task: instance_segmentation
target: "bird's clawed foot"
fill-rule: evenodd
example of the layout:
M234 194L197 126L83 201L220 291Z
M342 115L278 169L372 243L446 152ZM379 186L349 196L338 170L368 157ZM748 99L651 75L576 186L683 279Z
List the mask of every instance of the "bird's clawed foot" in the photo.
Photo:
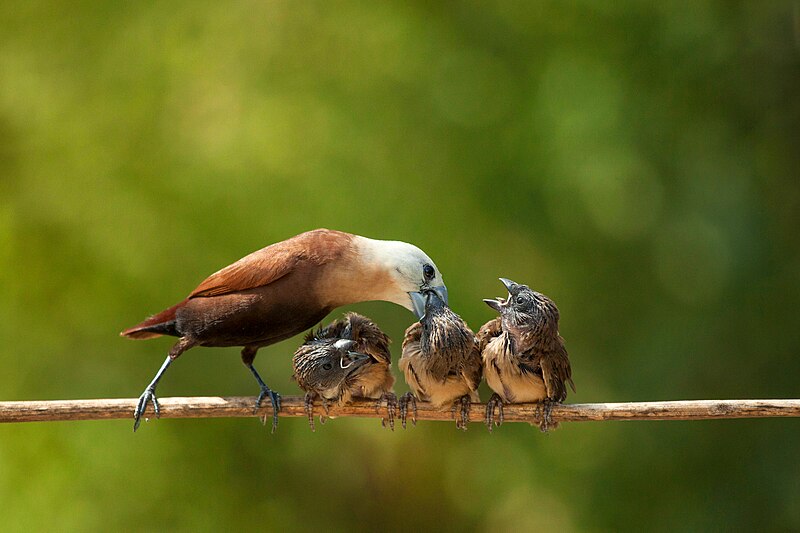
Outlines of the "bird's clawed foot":
M489 431L492 432L495 425L499 427L504 422L503 399L495 392L487 402L486 407L485 423ZM495 409L497 409L498 415L497 419L494 418Z
M394 430L394 422L399 404L397 396L391 392L383 393L376 403L376 413L379 412L382 403L385 402L387 415L386 417L381 419L381 423L383 427L386 427L387 421L389 426L392 431ZM405 427L405 422L402 426Z
M316 393L310 392L306 392L304 399L304 409L308 419L309 425L312 431L315 432L314 416L313 411L313 404L316 397Z
M554 422L551 417L552 408L560 403L550 399L546 399L541 402L540 422L539 425L540 429L543 433L547 433L551 429L555 429L559 426L558 422Z
M471 399L469 395L464 395L453 404L452 411L453 418L456 419L456 427L464 431L468 430L469 417L469 413L471 406ZM460 418L456 418L456 411L456 410L460 405Z
M401 424L404 430L406 427L409 403L412 408L412 415L411 420L413 425L416 425L417 419L417 408L416 397L410 392L408 392L399 398L398 402Z
M321 397L322 406L324 411L324 415L320 414L320 423L324 425L327 421L329 416L329 407L330 405L325 397Z
M138 428L140 424L148 403L149 402L153 403L153 408L156 418L160 418L160 407L156 396L154 387L148 386L139 398L137 406L134 413L134 417L135 419L133 431L135 432Z
M277 427L278 421L278 415L280 408L281 398L279 394L262 384L260 393L256 401L256 404L254 412L257 412L260 407L262 402L265 397L269 397L272 405L273 412L272 429L272 433L274 433ZM266 413L262 419L262 423L266 424Z

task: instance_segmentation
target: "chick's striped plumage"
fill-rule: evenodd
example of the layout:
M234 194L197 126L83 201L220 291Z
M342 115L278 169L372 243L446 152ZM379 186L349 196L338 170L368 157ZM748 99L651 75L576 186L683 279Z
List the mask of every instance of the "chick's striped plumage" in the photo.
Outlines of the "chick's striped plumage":
M390 339L376 324L364 316L349 312L345 317L307 335L304 344L299 347L293 358L294 378L303 390L319 395L325 400L345 404L355 397L377 399L392 391L394 380L390 370L391 360L389 349ZM364 355L365 359L357 359L354 355ZM327 363L331 368L324 368Z
M402 355L398 364L413 394L420 400L430 402L438 407L452 405L457 401L461 400L461 421L456 423L459 428L466 429L470 401L480 401L477 390L481 380L481 360L474 334L464 321L440 300L436 294L431 292L426 297L425 316L406 330L402 348Z

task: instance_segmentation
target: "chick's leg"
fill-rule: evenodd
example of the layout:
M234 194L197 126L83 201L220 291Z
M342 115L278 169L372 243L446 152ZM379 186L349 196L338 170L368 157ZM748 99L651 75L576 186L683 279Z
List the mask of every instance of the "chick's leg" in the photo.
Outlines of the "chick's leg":
M407 428L406 425L409 403L412 408L412 416L411 420L413 425L416 425L417 419L417 407L416 398L410 391L401 396L398 402L401 422L403 429Z
M387 420L389 426L392 431L394 430L394 421L397 413L398 405L398 398L393 392L386 392L381 395L376 404L376 413L379 412L382 403L386 402L386 417L381 419L382 426L386 427Z
M495 425L499 427L504 421L503 401L499 394L494 393L487 403L486 408L485 423L489 431L492 432ZM493 417L496 409L498 413L497 420Z

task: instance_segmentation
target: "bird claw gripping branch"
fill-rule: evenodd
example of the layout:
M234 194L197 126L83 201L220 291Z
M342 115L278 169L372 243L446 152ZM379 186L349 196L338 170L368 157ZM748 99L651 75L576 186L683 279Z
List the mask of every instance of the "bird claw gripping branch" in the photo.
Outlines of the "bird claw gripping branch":
M407 392L398 400L401 423L404 430L406 427L409 403L411 405L412 411L411 421L414 426L416 426L417 418L417 408L416 397L411 392Z
M388 392L390 393L385 393L376 401L375 409L377 414L380 410L381 404L385 402L386 406L386 417L381 419L381 425L386 428L387 422L390 429L394 432L394 422L396 417L398 406L398 398L394 393Z
M471 406L471 399L469 395L464 395L454 403L451 412L453 417L456 421L456 427L466 432L470 420L469 413ZM456 414L457 408L459 411L460 418L456 418Z
M316 393L310 391L305 394L304 399L304 410L306 414L311 431L315 432L314 416L313 409L313 405L315 397L317 396Z
M488 401L486 405L485 423L490 433L493 431L493 426L500 426L504 421L503 399L495 392ZM498 415L495 420L495 410L497 410Z
M541 432L546 433L551 429L555 429L559 427L559 423L552 420L551 412L554 406L561 403L549 399L545 399L541 403L537 414L540 421L539 426Z
M160 408L154 389L148 387L139 398L137 406L134 413L135 422L134 423L134 433L138 428L147 406L148 402L152 402L154 413L156 418L160 418Z

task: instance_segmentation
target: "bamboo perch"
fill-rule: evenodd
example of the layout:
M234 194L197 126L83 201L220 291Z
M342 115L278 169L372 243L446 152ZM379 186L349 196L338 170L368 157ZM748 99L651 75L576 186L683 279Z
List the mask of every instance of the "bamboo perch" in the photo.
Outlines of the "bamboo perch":
M709 400L574 404L554 405L551 415L552 422L616 420L694 420L781 417L800 417L800 399L772 399L768 400ZM131 419L138 399L98 399L92 400L18 401L0 402L0 423L21 422L121 419ZM269 417L273 413L270 405L265 406L253 413L254 397L172 397L159 400L162 418ZM330 406L329 416L380 418L385 416L386 408L376 410L374 401L358 401L344 407ZM539 423L541 417L541 406L537 404L513 404L504 406L505 422ZM281 417L305 417L303 396L282 397ZM417 420L454 420L450 410L439 410L426 403L418 402ZM472 422L484 422L485 404L472 404L470 418ZM324 413L318 401L313 408L316 415ZM152 405L148 405L146 415L153 418Z

